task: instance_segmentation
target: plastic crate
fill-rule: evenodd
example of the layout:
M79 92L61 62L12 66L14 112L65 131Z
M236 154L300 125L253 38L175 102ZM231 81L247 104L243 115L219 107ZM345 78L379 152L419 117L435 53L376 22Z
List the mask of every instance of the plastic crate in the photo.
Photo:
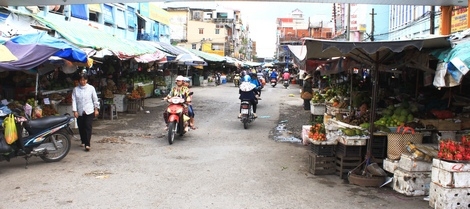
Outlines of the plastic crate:
M338 143L336 146L336 155L347 157L361 157L365 154L366 150L366 146L355 146L345 145L341 143Z
M336 145L318 145L311 143L310 146L312 152L319 156L334 156L335 154L335 149Z
M319 156L313 153L309 153L309 171L314 175L321 175L334 174L335 172L335 157L327 157Z
M355 168L360 165L362 161L362 157L347 157L339 155L336 155L336 161L335 159L336 169L336 174L339 175L340 178L343 179L347 178L347 173Z

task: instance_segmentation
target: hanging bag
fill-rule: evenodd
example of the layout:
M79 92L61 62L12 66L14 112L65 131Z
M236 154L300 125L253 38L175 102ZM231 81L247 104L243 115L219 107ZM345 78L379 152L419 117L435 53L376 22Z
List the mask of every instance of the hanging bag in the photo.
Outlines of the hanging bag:
M391 133L387 134L388 145L387 146L387 157L391 160L399 160L401 156L401 154L408 152L407 151L406 147L408 142L411 142L415 144L422 144L423 137L423 133L415 133L414 129L410 127L399 126L396 133Z
M301 98L305 100L311 100L313 97L312 93L305 91L301 93Z
M15 142L18 138L16 126L15 120L13 114L9 114L5 119L3 125L5 132L4 134L5 140L8 143L6 144L11 144Z
M6 143L5 138L2 132L0 132L0 154L3 154L8 153L12 151L12 148Z

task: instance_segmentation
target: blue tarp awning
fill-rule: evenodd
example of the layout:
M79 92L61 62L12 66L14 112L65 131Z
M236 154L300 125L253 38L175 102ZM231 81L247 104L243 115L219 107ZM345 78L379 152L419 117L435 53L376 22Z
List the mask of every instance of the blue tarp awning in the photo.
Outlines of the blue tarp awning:
M88 58L86 53L82 50L62 40L53 37L49 35L45 32L40 33L28 34L18 36L10 39L11 42L23 45L26 44L33 44L40 45L49 46L60 50L56 51L53 55L67 60L73 62L77 62L86 63Z

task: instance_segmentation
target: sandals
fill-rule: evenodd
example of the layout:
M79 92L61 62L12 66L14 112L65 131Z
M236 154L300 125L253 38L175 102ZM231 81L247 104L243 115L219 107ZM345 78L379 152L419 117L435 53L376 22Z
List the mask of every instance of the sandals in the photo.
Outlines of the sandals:
M86 146L85 149L85 151L90 151L91 147L90 149L90 146Z

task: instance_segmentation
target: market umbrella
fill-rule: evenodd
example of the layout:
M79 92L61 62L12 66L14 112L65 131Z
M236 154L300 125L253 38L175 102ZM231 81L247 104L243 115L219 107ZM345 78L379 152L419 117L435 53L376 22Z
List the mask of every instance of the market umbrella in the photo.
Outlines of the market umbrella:
M58 49L58 51L52 55L74 62L78 62L85 63L87 62L87 54L82 50L70 44L63 40L55 38L49 35L45 32L41 32L39 33L35 33L20 35L10 39L10 41L19 44L32 44L43 45L51 47Z
M307 48L307 53L305 59L324 60L330 59L334 57L346 57L360 63L367 65L371 67L372 83L372 93L371 112L375 113L377 104L376 99L378 92L378 70L386 65L387 61L394 60L395 55L401 55L406 51L429 54L429 52L423 52L425 48L427 50L441 48L447 48L451 46L448 36L441 36L424 39L399 41L364 42L344 42L321 40L308 38L304 38L304 43ZM370 138L367 144L367 153L366 160L370 160L371 144L373 139L375 114L371 114L369 131L370 133ZM402 56L400 60L404 62L412 62L410 58Z
M52 55L56 53L59 49L52 47L44 45L32 44L24 44L26 45L19 44L9 41L5 42L5 47L8 48L15 57L18 59L14 61L4 62L0 62L0 71L9 71L24 70L28 70L36 67L48 60Z
M182 65L193 66L207 66L207 62L206 62L201 58L191 53L185 53L177 56L174 61L175 62L178 64Z
M0 62L2 62L15 61L19 59L14 55L12 53L6 46L2 45L0 45Z

